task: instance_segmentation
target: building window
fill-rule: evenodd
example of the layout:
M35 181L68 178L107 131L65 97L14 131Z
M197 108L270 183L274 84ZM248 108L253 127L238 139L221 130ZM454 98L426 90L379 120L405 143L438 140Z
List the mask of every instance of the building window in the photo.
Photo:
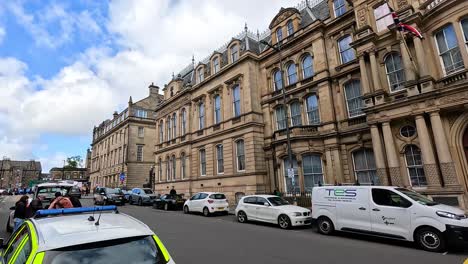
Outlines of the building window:
M231 52L231 62L233 63L237 61L239 57L239 46L236 44L232 46L230 50Z
M341 63L343 64L351 61L355 59L355 53L354 49L350 46L351 41L352 43L352 38L349 34L338 40L338 46L340 55Z
M204 103L200 103L199 106L199 129L203 129L205 124L205 110Z
M345 84L345 93L348 110L348 113L349 117L353 117L362 115L363 113L362 109L363 107L363 101L361 97L360 83L361 82L357 80L353 80Z
M172 86L170 89L170 96L172 97L174 95L173 88Z
M203 81L204 79L204 69L202 68L201 67L198 71L198 81L199 83Z
M214 122L215 124L219 124L221 121L221 99L220 95L215 95L214 100L214 111L215 113L214 118Z
M181 114L182 118L180 119L182 119L181 130L181 134L184 135L186 134L186 110L184 109L182 109L182 113Z
M186 160L185 153L181 153L181 179L185 179L186 171Z
M302 125L301 106L299 102L294 102L290 105L291 117L291 122L292 126L300 126Z
M171 119L170 115L167 119L167 139L168 141L171 140L172 134L172 126Z
M278 91L282 89L283 84L281 71L279 70L278 70L273 74L274 80L274 87L275 91Z
M205 176L206 174L206 153L205 149L201 149L199 152L200 158L200 170L201 176Z
M171 173L171 168L170 159L168 156L166 159L166 181L170 181Z
M292 20L289 20L287 23L287 30L288 36L291 36L294 32L294 28Z
M171 158L172 167L171 171L172 175L170 176L172 176L172 180L175 180L176 178L176 159L174 155Z
M280 27L276 30L277 42L283 41L281 40L283 39L282 32L282 28Z
M175 139L177 136L177 117L176 113L173 113L172 119L173 131L173 138Z
M304 57L302 61L303 75L303 79L308 78L314 75L313 64L313 60L312 56L308 55Z
M137 110L136 116L142 118L147 118L147 111L143 110Z
M286 115L284 106L280 106L275 109L276 114L277 128L279 130L285 129L287 124L286 123Z
M240 140L236 141L236 156L237 170L238 172L242 171L245 171L245 161L244 144L244 140Z
M158 162L158 181L161 182L162 180L162 159L160 158Z
M318 107L318 103L317 96L315 95L311 95L307 97L306 102L307 112L308 124L311 125L316 125L320 123L320 119Z
M142 162L143 160L143 145L137 145L137 160L138 162Z
M223 149L223 145L217 145L216 148L217 167L217 173L220 174L224 173L224 164Z
M241 106L240 99L241 101L240 91L240 87L239 85L235 85L233 89L233 103L234 117L239 117L241 114Z
M468 46L468 18L465 18L460 21L464 36L464 41L467 46Z
M416 130L414 126L410 125L404 125L400 130L401 137L402 136L406 138L409 138L415 135L416 134Z
M295 156L293 156L292 165L293 163L294 175L294 184L292 178L288 177L288 170L291 168L289 158L287 157L283 160L284 174L285 175L286 191L290 193L300 193L299 179L298 170L298 164Z
M305 191L309 191L311 192L313 187L320 184L323 184L324 182L323 178L322 163L320 155L316 154L311 154L307 155L304 155L302 158L304 178L304 183Z
M355 176L357 181L362 184L379 184L380 182L378 177L376 173L376 169L374 155L373 151L370 149L361 149L356 151L352 153L353 159L355 172Z
M293 63L292 63L288 66L287 70L288 74L288 85L289 85L293 84L297 82L297 76L296 65Z
M144 127L138 127L138 136L139 138L143 138L144 136Z
M390 91L394 92L400 90L404 89L404 84L406 80L404 70L402 64L401 57L398 53L392 52L394 53L391 53L385 57L385 65L388 82L390 87Z
M435 36L443 68L446 75L450 74L464 68L463 62L459 47L457 42L457 38L453 27L451 24L446 26L435 34Z
M424 171L421 156L421 151L417 146L413 145L408 145L405 149L405 155L407 168L409 177L410 177L411 185L415 187L422 187L427 186L427 180Z
M338 17L342 15L346 12L346 9L345 0L334 0L333 3L333 5L335 17Z
M385 3L374 9L374 15L376 22L377 28L377 32L380 32L385 30L389 28L387 27L394 24L394 21L389 7L387 3Z
M213 59L213 74L215 74L220 71L219 57L217 57Z

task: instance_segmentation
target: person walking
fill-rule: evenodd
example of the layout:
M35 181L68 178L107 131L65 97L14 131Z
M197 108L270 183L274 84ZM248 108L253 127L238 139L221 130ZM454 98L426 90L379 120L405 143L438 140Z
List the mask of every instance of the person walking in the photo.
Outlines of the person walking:
M39 210L43 209L43 205L41 200L38 198L34 199L33 198L27 206L26 211L26 218L30 218L34 217L35 213Z
M56 192L55 195L56 198L54 200L50 205L48 209L54 209L69 208L73 208L73 205L71 201L68 197L62 196L63 195L59 192Z
M26 210L28 203L28 199L30 198L26 195L24 195L16 202L15 206L14 217L14 230L12 231L16 231L26 219Z
M172 189L170 191L170 195L176 195L177 193L175 189L174 188L173 186Z

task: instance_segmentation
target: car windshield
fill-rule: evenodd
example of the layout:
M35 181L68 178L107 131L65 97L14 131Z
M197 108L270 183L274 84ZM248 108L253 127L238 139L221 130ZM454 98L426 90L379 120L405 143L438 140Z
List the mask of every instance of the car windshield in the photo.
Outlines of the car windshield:
M108 190L107 188L107 193L110 194L122 194L122 191L119 189L115 189L109 188Z
M288 205L289 204L288 201L284 200L283 198L277 197L272 197L268 198L268 201L274 206Z
M164 264L166 262L161 252L150 235L145 237L129 238L94 243L53 250L46 253L44 261L41 263L52 264L64 264L87 263L99 264L118 263L136 263L159 264Z
M423 205L431 206L439 204L422 195L414 191L403 188L396 188L396 190L406 195L407 196L411 199Z
M39 187L38 191L38 195L41 196L49 197L53 197L56 192L60 192L63 195L67 194L67 193L70 188L68 186L68 188L63 186L60 186L56 187Z
M142 190L146 193L144 194L153 194L152 190L148 189L146 189Z
M209 198L214 199L226 199L226 196L223 194L213 194L209 196Z

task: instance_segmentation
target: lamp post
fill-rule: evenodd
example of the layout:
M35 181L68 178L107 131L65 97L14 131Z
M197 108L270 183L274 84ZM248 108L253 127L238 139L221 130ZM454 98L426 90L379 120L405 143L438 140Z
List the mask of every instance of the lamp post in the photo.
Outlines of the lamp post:
M278 52L279 62L280 66L281 84L282 95L283 103L283 108L285 113L286 125L286 135L288 154L288 158L290 167L288 171L288 177L289 175L289 171L292 170L293 172L293 177L291 177L292 187L293 192L295 192L295 186L294 171L292 153L291 143L290 136L289 119L288 114L288 110L286 106L286 98L284 78L283 63L282 56L282 52L281 41L278 41L277 45L272 45L266 41L264 40L263 40L259 42L269 47Z

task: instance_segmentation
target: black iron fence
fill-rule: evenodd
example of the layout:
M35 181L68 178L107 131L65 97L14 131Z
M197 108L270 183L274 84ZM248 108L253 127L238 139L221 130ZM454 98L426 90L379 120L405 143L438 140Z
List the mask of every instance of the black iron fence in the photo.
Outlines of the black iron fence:
M311 201L312 193L313 192L285 192L287 193L282 193L282 197L286 200L291 204L295 204L295 205L311 209L312 205Z

